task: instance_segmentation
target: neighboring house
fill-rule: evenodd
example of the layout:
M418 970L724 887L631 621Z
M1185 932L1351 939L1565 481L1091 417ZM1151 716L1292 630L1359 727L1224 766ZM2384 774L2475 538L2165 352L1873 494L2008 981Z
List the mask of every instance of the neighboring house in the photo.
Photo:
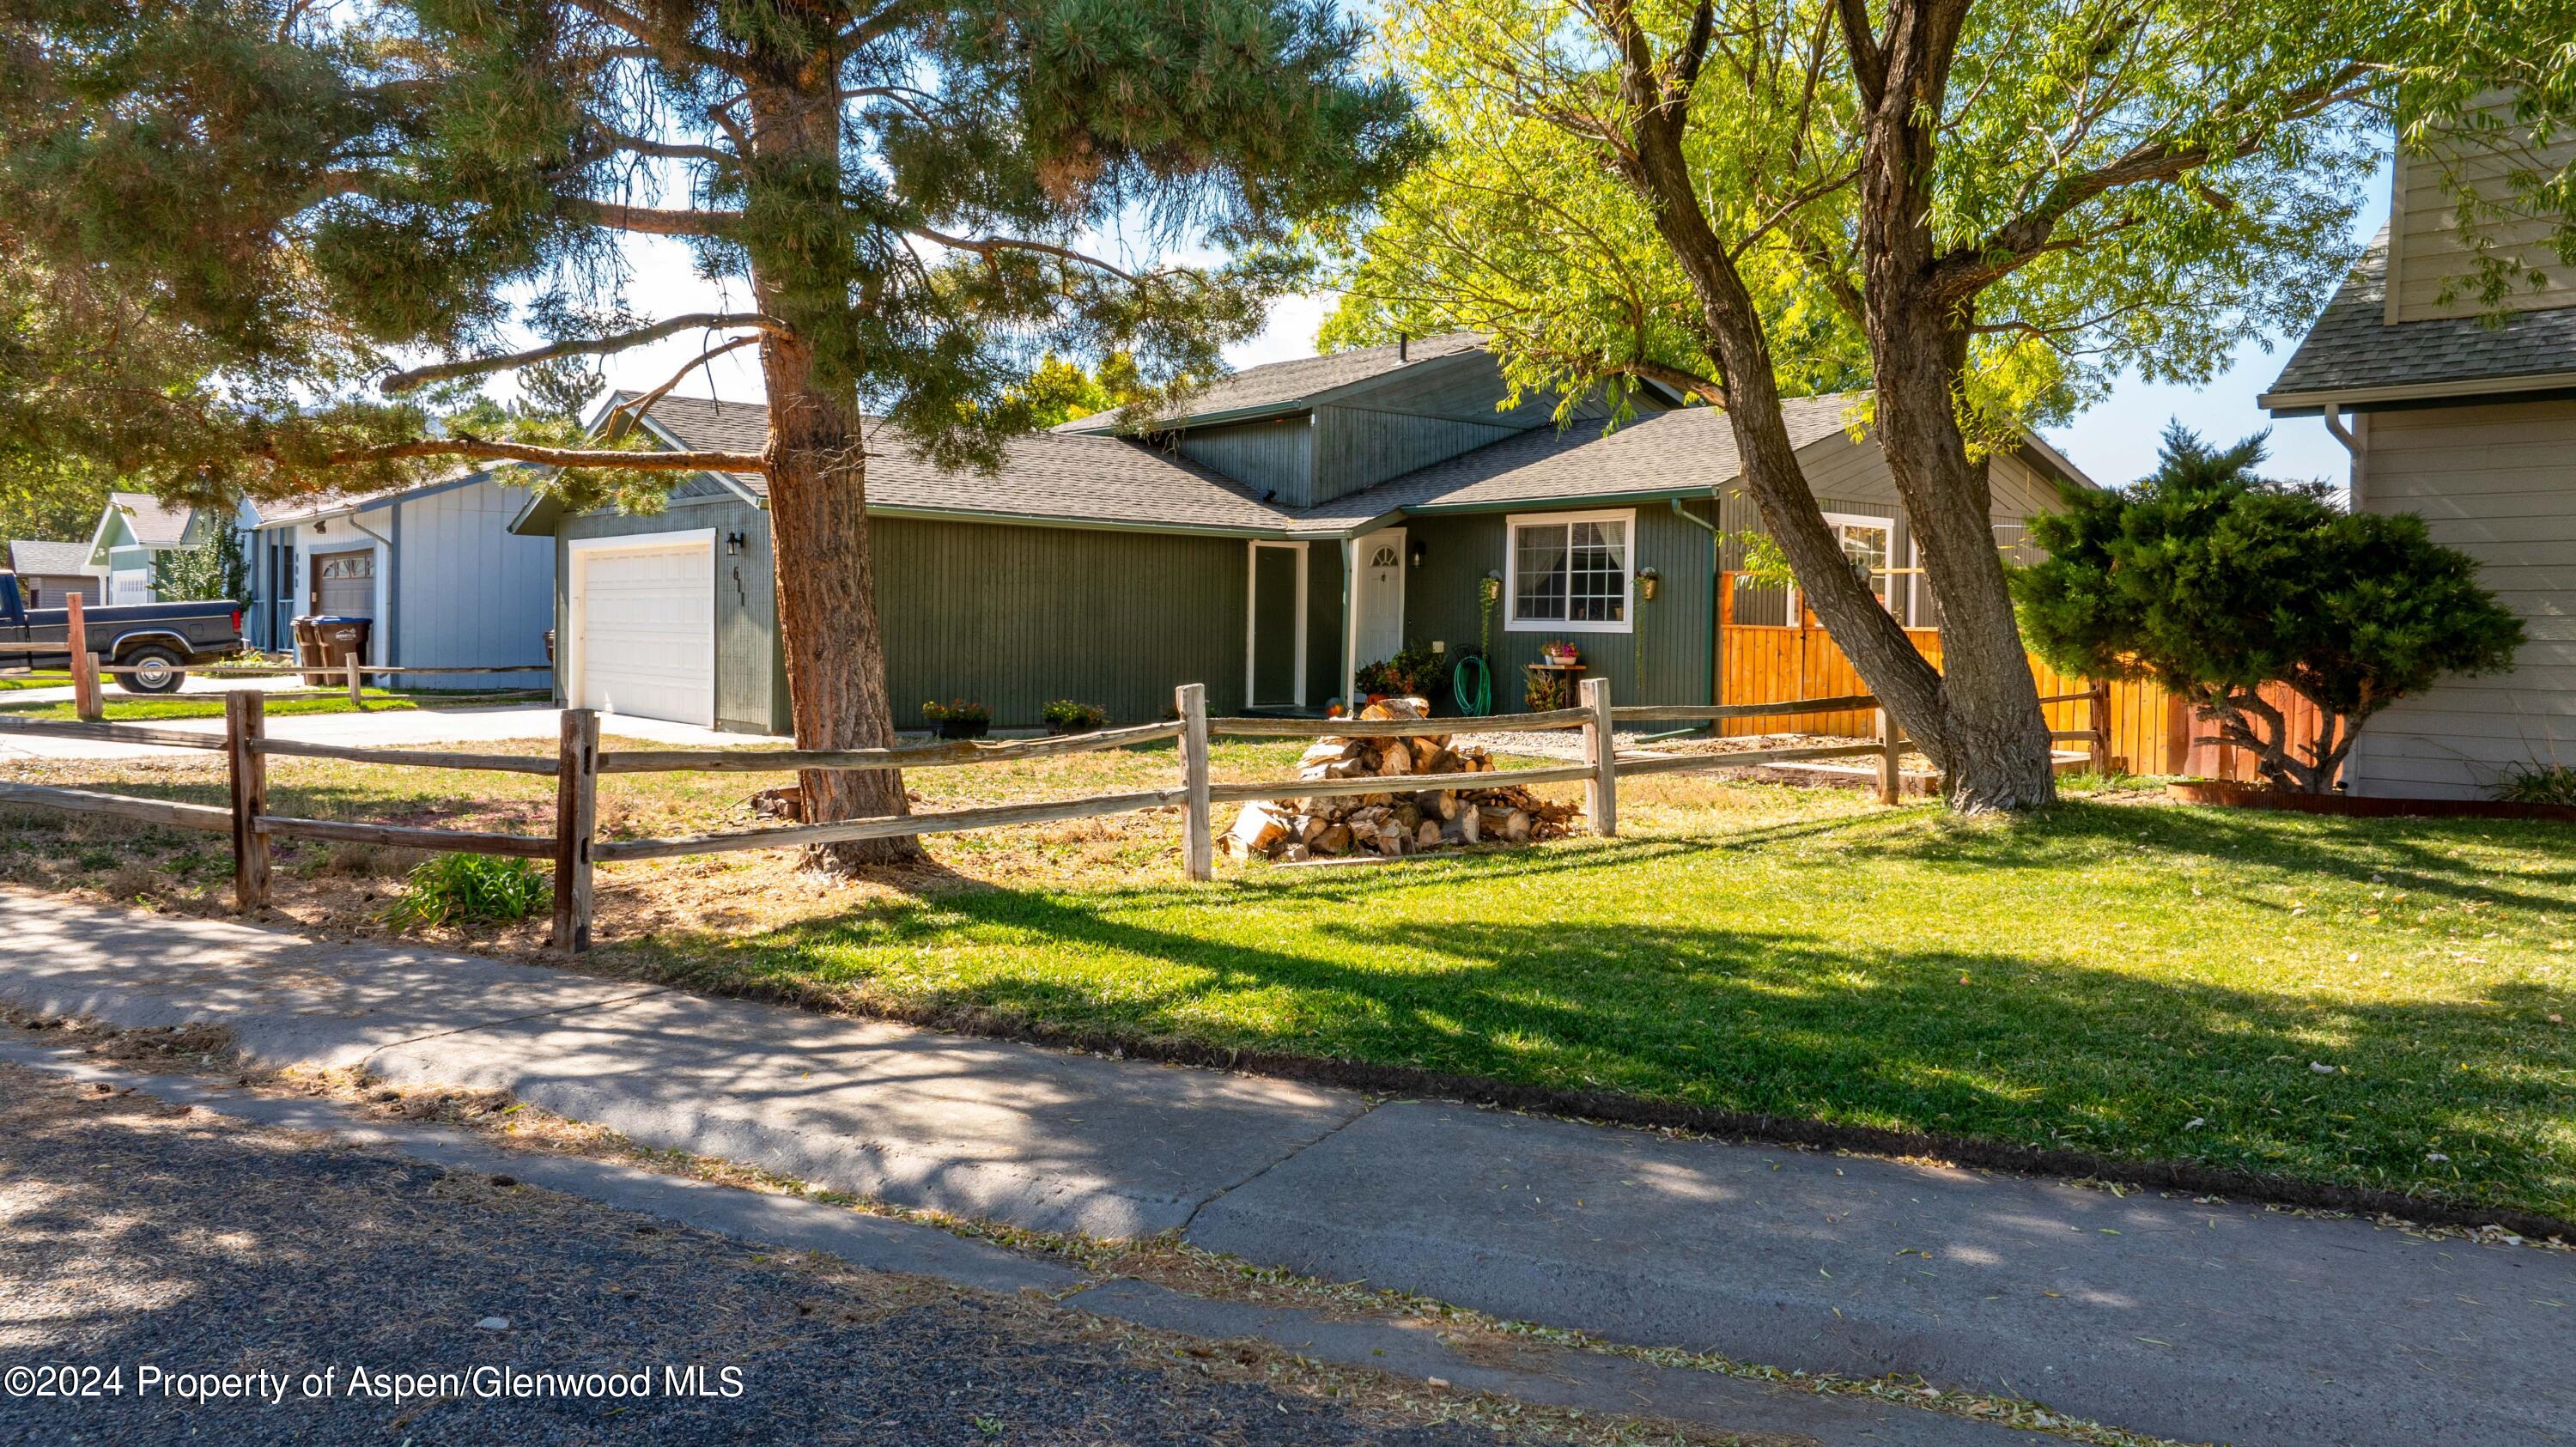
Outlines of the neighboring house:
M154 560L163 553L208 544L227 522L225 515L180 504L168 504L148 493L112 492L85 550L82 571L102 581L105 602L122 604L156 601Z
M87 571L90 548L81 542L14 540L8 544L8 562L30 607L60 607L66 598L77 591L87 602L96 603L102 599L102 579Z
M388 666L433 667L543 664L554 589L554 549L549 543L514 535L508 527L529 496L501 480L515 469L478 471L402 489L273 508L258 519L245 550L257 603L245 625L254 647L292 649L292 619L308 613L372 619L367 661ZM546 675L464 676L424 680L424 687L549 686Z
M2549 223L2507 216L2481 221L2487 241L2545 271L2546 285L2511 296L2495 319L2459 287L2475 250L2458 229L2458 211L2443 174L2454 164L2491 178L2503 169L2491 156L2412 156L2399 153L2390 224L2374 241L2261 401L2275 416L2321 416L2353 455L2351 501L2361 509L2422 514L2435 539L2478 560L2481 582L2525 620L2528 638L2508 676L2451 679L2385 710L2361 734L2343 774L2351 792L2383 796L2468 797L2483 794L2514 766L2576 766L2576 272L2545 249ZM2576 141L2518 163L2556 167L2576 157Z
M873 448L866 483L889 687L900 724L923 700L978 699L1006 726L1027 725L1056 697L1100 704L1125 721L1163 716L1177 683L1204 682L1214 710L1313 710L1350 695L1354 670L1411 644L1490 647L1497 710L1521 706L1521 670L1550 639L1572 640L1621 702L1708 702L1719 680L1717 570L1737 560L1716 534L1756 528L1723 414L1654 402L1612 434L1595 408L1559 431L1543 398L1498 411L1510 391L1476 337L1450 336L1251 368L1225 379L1142 441L1113 435L1114 418L1088 419L1013 443L998 473L941 473L887 435ZM702 475L676 487L664 513L570 513L540 497L513 527L557 540L563 695L574 703L743 730L784 733L790 726L761 478ZM1792 402L1788 420L1822 504L1863 566L1901 570L1911 558L1907 527L1878 449L1851 436L1857 396ZM664 447L759 451L767 426L761 406L666 397L643 423ZM2074 470L2036 441L1994 463L1995 523L2007 544ZM1894 610L1928 622L1930 600L1899 571L1879 573ZM1746 622L1790 606L1777 594L1738 598ZM1489 572L1505 580L1488 622L1479 595Z

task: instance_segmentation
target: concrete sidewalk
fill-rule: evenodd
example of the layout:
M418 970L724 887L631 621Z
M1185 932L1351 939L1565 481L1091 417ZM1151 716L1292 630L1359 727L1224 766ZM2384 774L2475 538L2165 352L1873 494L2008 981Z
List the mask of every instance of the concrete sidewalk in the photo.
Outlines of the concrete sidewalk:
M1199 1245L1334 1280L1359 1280L1627 1342L1694 1349L1809 1372L1910 1372L2171 1438L2289 1444L2576 1443L2576 1390L2563 1358L2576 1333L2576 1254L2422 1239L2399 1231L1980 1173L1656 1136L1424 1102L1386 1102L1286 1082L1101 1059L965 1039L428 951L326 943L226 923L165 919L0 890L0 1000L49 1015L86 1014L119 1026L222 1023L261 1061L364 1066L393 1080L494 1088L658 1146L739 1159L848 1191L1039 1228L1117 1235L1175 1230Z

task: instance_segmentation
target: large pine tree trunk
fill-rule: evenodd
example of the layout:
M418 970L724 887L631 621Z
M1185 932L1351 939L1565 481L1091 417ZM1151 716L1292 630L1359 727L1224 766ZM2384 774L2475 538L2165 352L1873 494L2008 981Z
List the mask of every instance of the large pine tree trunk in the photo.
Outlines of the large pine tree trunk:
M808 749L884 748L894 741L865 507L864 436L857 401L856 263L846 244L813 241L837 229L829 222L789 230L782 218L839 214L839 104L831 68L780 62L776 84L753 86L750 98L755 156L746 174L749 214L769 216L769 228L745 236L758 306L795 330L766 336L760 348L770 421L768 450L776 603L797 747ZM894 770L801 772L805 821L826 822L908 813L901 775ZM918 861L922 856L917 836L812 846L808 865L844 875L866 865Z

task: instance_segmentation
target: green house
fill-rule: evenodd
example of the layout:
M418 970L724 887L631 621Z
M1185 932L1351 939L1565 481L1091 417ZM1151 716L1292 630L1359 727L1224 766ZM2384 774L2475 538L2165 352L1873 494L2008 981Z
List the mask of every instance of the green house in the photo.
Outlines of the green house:
M1053 698L1096 703L1124 722L1163 717L1178 683L1203 682L1215 711L1316 711L1352 694L1356 670L1409 646L1486 651L1497 712L1522 707L1522 671L1550 641L1570 642L1620 702L1707 702L1719 681L1719 575L1742 561L1735 536L1759 530L1723 413L1651 399L1615 431L1596 407L1560 429L1546 397L1508 406L1509 389L1479 339L1463 333L1250 368L1226 379L1141 439L1117 435L1105 416L1016 441L998 472L942 472L889 444L870 460L867 487L891 694L901 721L917 702L965 698L989 704L1000 727L1030 726ZM789 730L762 480L705 474L678 487L660 514L569 513L540 498L511 527L556 538L559 692L570 703L749 732ZM1902 619L1929 624L1933 603L1910 572L1911 536L1880 453L1857 433L1861 396L1793 401L1787 418L1822 509ZM670 448L759 451L767 428L760 405L665 397L641 424ZM1991 467L1997 537L2007 547L2075 470L2033 436ZM1795 599L1747 591L1733 601L1739 622L1788 621Z

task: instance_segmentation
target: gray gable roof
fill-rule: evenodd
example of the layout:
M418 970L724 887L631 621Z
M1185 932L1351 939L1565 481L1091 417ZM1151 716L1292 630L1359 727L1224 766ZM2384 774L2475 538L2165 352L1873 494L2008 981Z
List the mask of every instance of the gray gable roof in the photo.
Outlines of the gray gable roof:
M1605 436L1597 424L1579 423L1565 430L1547 426L1509 438L1301 513L1301 530L1336 531L1400 510L1482 510L1529 504L1660 496L1707 495L1741 473L1741 461L1726 413L1704 406L1643 415ZM1845 430L1863 392L1785 400L1782 413L1793 445L1801 448Z
M108 503L126 515L127 522L139 544L148 547L173 547L183 543L194 511L187 506L166 504L152 494L132 492L112 492Z
M872 425L866 484L871 512L971 513L1004 518L1251 533L1277 533L1290 524L1290 513L1262 502L1247 488L1175 455L1116 437L1047 433L1013 439L998 472L946 471L919 457L883 425ZM758 452L766 443L766 410L759 405L674 397L655 403L649 419L660 430L689 448ZM766 480L758 475L734 475L734 481L754 497L766 495Z
M2458 383L2500 382L2576 373L2576 306L2520 312L2495 325L2480 317L2421 320L2390 325L2386 321L2387 231L2381 230L2260 402L2270 410L2294 410L2355 392L2391 400L2431 386L2454 392Z
M9 544L10 569L21 575L70 575L85 572L90 552L88 543L42 540L12 540Z
M867 469L871 512L1276 537L1335 538L1398 512L1507 509L1674 496L1709 496L1738 476L1742 465L1725 413L1704 406L1643 415L1605 436L1596 422L1537 428L1310 509L1288 509L1263 501L1251 489L1150 444L1108 435L1049 433L1014 439L998 472L944 471L911 453L890 433L878 429ZM765 440L765 412L758 404L669 397L654 405L651 423L673 442L689 448L756 452ZM1865 392L1787 399L1782 408L1792 444L1800 449L1848 431ZM737 475L732 481L752 498L766 494L763 478ZM2085 481L2051 451L2042 453L2053 469Z
M1485 338L1473 332L1454 332L1394 344L1354 349L1250 367L1216 380L1203 392L1188 400L1184 413L1162 420L1174 423L1292 411L1342 389L1406 368L1483 350ZM1113 431L1121 421L1115 413L1077 419L1055 429L1060 432L1088 433Z
M264 528L300 523L320 517L335 516L342 513L368 510L421 494L435 493L460 483L482 479L491 469L478 467L443 475L429 480L365 492L320 494L271 505L276 509L259 511L257 526Z

